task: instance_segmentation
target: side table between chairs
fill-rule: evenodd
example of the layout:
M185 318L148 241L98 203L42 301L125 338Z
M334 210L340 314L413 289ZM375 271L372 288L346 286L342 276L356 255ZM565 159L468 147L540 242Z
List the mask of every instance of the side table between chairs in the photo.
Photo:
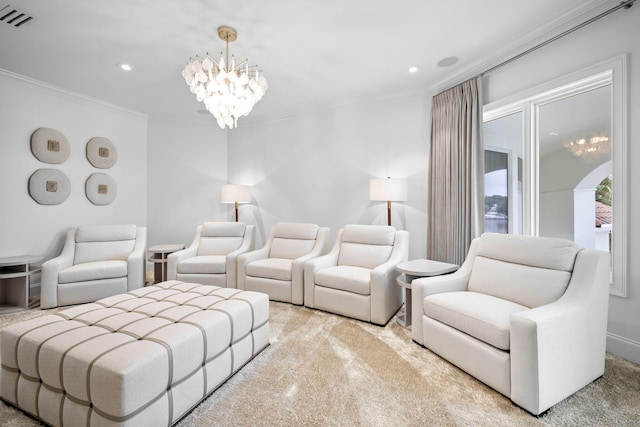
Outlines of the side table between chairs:
M414 279L422 277L428 277L442 275L456 271L459 267L459 265L424 259L417 259L400 263L396 266L396 270L401 273L396 280L397 284L405 289L405 313L397 316L397 322L402 326L408 329L411 327L411 300L412 296L411 291L411 284Z
M154 263L154 279L153 283L159 283L167 280L167 267L168 255L175 252L185 249L185 244L162 244L160 245L156 245L149 247L148 251L154 253L149 259L150 262Z
M0 258L0 314L5 314L25 310L29 307L29 303L31 276L40 273L40 266L34 267L33 264L41 264L43 258L39 256L21 255L22 256L4 257Z

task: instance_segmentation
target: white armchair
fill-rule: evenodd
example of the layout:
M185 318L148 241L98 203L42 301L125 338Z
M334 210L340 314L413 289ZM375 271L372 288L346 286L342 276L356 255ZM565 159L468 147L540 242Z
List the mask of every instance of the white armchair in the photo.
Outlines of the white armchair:
M145 274L146 228L130 224L122 225L89 225L72 229L67 232L64 246L60 255L43 263L41 274L41 308L48 308L94 301L109 296L130 291L144 286Z
M398 231L390 226L362 225L348 225L339 231L335 245L329 254L309 261L305 265L305 306L319 309L377 324L384 325L398 310L402 303L402 288L396 284L396 265L408 259L409 235L408 231Z
M515 403L533 414L538 415L604 374L609 280L609 254L602 251L586 250L567 240L551 238L486 233L473 241L466 260L458 271L450 275L416 279L412 283L412 338L509 398Z
M244 290L258 291L268 294L270 299L285 302L302 305L304 301L303 266L305 261L319 256L327 252L329 247L329 228L319 227L315 224L297 223L279 223L272 228L268 239L263 248L240 256L238 262L238 288Z
M254 249L255 241L255 226L246 224L242 222L207 222L197 227L196 234L192 243L188 248L173 253L168 256L167 267L167 279L172 280L178 280L230 288L236 288L237 262L238 256Z

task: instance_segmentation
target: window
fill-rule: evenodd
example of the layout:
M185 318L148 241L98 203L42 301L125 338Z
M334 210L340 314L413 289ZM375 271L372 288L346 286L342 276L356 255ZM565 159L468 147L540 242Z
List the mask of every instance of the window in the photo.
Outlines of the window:
M506 100L485 106L484 115L486 160L496 151L507 154L507 191L509 232L533 235L564 237L588 248L602 248L602 227L598 231L596 213L596 189L611 174L610 186L612 201L608 212L612 218L610 232L606 232L606 240L611 239L612 269L611 294L625 297L627 292L627 260L626 241L628 172L625 161L627 150L627 56L623 55L559 79ZM603 114L584 108L587 104L608 108ZM495 129L506 129L509 123L519 123L519 128L500 133ZM487 178L497 166L489 160L485 169ZM516 140L521 135L521 144Z
M522 174L523 130L522 111L485 122L483 128L483 138L485 149L485 231L492 232L522 234Z

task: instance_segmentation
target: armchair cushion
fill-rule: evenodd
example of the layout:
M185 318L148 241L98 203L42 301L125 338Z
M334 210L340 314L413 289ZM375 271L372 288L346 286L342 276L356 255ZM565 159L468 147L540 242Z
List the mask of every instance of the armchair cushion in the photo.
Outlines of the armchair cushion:
M89 262L81 264L77 264L61 270L58 275L58 283L68 283L125 277L127 276L127 265L126 261L116 260L110 260L108 261L101 261Z
M506 262L562 271L572 272L577 254L582 248L571 241L553 238L532 238L528 236L510 234L506 235L495 233L484 233L477 246L477 255L493 259L502 260Z
M291 281L292 275L292 259L272 258L266 258L264 259L260 259L247 264L246 269L246 273L248 276L287 281Z
M177 273L182 274L224 274L226 271L226 256L222 255L209 255L207 256L198 256L186 259L180 262L177 266Z
M381 226L346 225L342 235L342 241L338 261L338 265L347 265L363 267L372 269L385 262L390 258L393 248L396 231L393 227Z
M291 260L307 254L312 250L315 244L315 240L305 240L274 237L271 248L270 255L271 258L278 258Z
M478 255L475 259L468 285L468 291L481 293L512 301L530 308L546 305L558 299L565 291L571 277L570 272L513 263L484 257Z
M202 227L197 253L199 256L206 255L225 255L239 248L244 240L246 225L243 223L205 222Z
M342 242L351 242L369 245L384 245L389 246L393 245L396 235L396 229L389 226L352 224L344 227L342 238Z
M79 226L76 232L75 239L77 243L86 242L100 242L134 240L136 237L137 226L133 224L117 224L115 225L93 225Z
M273 237L269 256L271 258L296 259L311 252L315 246L319 228L316 224L296 223L282 223L274 226Z
M431 318L468 334L480 340L503 350L510 350L510 315L516 313L527 310L528 308L510 301L479 293L466 292L454 292L430 295L424 299L424 313Z
M350 292L362 295L370 295L370 280L371 270L367 268L352 266L335 266L319 270L315 275L315 281L317 285L329 288Z
M289 239L312 240L316 239L320 228L316 224L306 223L277 223L273 229L275 237L285 238Z
M202 229L201 236L206 237L243 237L245 233L246 228L246 224L242 222L204 222Z
M75 245L74 264L78 264L96 261L109 260L126 260L133 250L136 238L136 226L132 224L122 224L120 225L102 225L82 226L78 227L75 237Z

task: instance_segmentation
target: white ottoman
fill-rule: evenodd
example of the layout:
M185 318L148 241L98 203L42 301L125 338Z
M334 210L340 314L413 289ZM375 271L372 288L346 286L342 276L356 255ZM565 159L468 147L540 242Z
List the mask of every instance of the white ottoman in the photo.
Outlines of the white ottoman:
M5 328L1 336L0 398L48 424L55 426L157 426L174 424L269 344L269 302L267 294L175 281L169 281L71 308L55 314L47 315Z

